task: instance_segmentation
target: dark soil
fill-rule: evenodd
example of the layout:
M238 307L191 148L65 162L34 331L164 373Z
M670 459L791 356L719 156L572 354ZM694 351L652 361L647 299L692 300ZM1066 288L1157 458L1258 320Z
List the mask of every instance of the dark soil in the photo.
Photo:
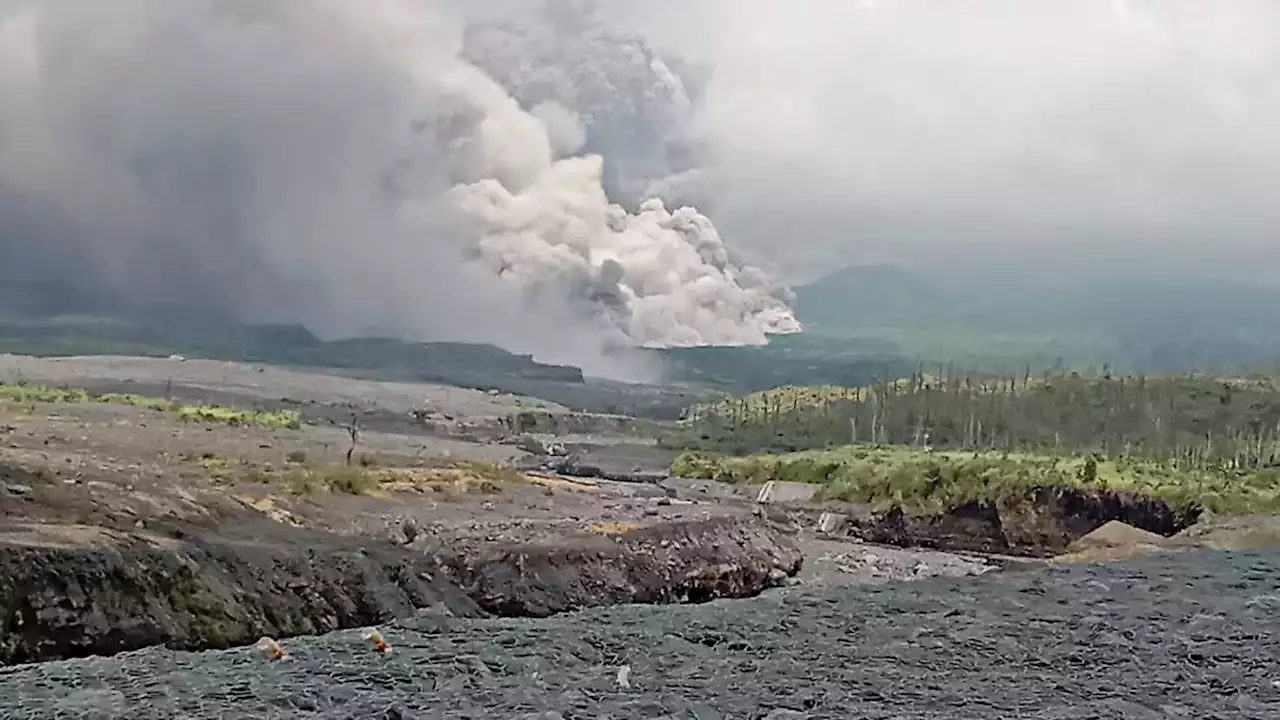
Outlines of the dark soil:
M631 603L707 602L714 599L751 597L800 571L802 556L793 544L761 523L729 518L656 524L609 536L537 547L491 547L450 559L450 575L486 611L505 616L538 617L583 607Z
M1032 557L1048 557L1065 552L1072 543L1108 522L1117 521L1167 537L1188 528L1199 519L1197 512L1178 510L1159 500L1131 492L1060 487L1036 487L1028 490L1020 497L998 503L972 502L935 515L910 514L899 510L876 512L861 506L843 507L849 518L845 534L869 542L904 547L919 547L958 552L969 552ZM822 509L814 508L807 514L816 515Z
M0 605L6 616L0 631L0 662L24 662L120 652L158 645L180 648L223 648L252 643L262 636L289 637L382 623L425 610L460 616L484 615L543 616L579 608L622 603L692 602L752 596L798 572L802 557L793 545L757 522L723 519L658 524L610 536L586 534L564 537L552 545L491 544L482 548L411 549L299 530L282 542L280 528L263 528L276 538L269 543L168 527L168 533L124 533L77 527L12 527L0 540Z

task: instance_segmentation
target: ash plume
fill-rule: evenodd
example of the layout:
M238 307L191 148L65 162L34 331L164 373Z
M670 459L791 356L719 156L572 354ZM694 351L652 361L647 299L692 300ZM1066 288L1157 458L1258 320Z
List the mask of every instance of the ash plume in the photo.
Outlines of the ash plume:
M570 110L583 120L586 149L605 158L605 187L611 198L634 206L656 196L675 207L706 196L679 192L704 160L702 142L692 130L698 97L707 78L687 68L681 59L662 55L643 35L607 26L598 0L547 0L525 4L524 9L469 23L464 33L463 57L484 70L527 108L548 102Z
M592 369L612 345L678 346L763 343L769 334L799 331L786 292L757 269L737 262L708 218L693 209L646 202L631 213L609 201L593 116L561 96L515 97L463 54L463 21L441 2L314 0L117 0L106 4L71 0L0 0L0 303L36 311L75 306L131 311L218 314L241 321L298 322L327 337L377 333L409 338L483 341Z

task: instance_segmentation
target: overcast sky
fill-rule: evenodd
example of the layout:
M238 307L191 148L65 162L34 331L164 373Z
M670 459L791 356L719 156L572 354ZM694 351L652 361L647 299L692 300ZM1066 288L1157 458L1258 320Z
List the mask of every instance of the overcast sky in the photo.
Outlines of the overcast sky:
M699 125L715 149L715 218L727 238L782 259L791 252L824 262L941 255L1009 258L1049 253L1147 260L1157 253L1168 267L1197 268L1205 257L1247 262L1240 272L1270 274L1266 264L1279 260L1280 126L1280 3L1267 0L881 0L718 0L627 3L609 2L614 19L645 29L656 42L711 61L716 70Z

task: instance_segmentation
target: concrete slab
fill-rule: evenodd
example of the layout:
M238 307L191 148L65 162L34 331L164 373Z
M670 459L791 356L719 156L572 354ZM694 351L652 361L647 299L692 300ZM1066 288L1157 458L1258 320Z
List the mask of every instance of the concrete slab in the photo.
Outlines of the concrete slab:
M768 504L777 503L810 502L815 496L819 488L815 485L803 483L776 481L770 481L759 487L756 493L756 502Z

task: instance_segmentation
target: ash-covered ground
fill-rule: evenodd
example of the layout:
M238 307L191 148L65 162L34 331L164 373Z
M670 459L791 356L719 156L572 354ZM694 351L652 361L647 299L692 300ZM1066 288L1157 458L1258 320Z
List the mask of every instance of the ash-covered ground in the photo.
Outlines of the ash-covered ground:
M295 495L277 484L251 481L255 468L286 468L296 452L318 467L341 460L350 443L344 422L361 422L359 450L387 468L445 461L520 461L527 451L501 438L502 419L533 409L562 413L565 409L531 399L422 384L390 384L229 363L108 358L45 359L0 357L0 379L172 396L185 402L302 410L303 425L295 430L181 423L169 413L116 404L0 403L0 461L13 472L0 479L0 549L15 557L118 552L74 537L158 538L170 526L194 529L206 543L254 544L260 562L293 561L318 547L378 549L375 557L407 558L418 546L402 532L410 525L424 546L460 549L508 542L589 556L601 533L723 517L767 524L793 541L805 560L795 584L746 600L719 600L700 605L616 606L535 619L466 619L437 612L379 626L394 648L388 655L371 651L358 625L383 610L354 608L355 623L331 624L323 606L302 613L308 623L349 629L318 636L280 637L290 658L273 663L252 647L184 654L159 647L113 656L0 668L0 719L403 718L674 718L703 720L833 718L1050 718L1280 718L1280 555L1274 551L1161 553L1110 566L1023 566L999 572L991 559L921 550L879 547L814 531L817 508L758 507L748 489L672 478L658 484L501 473L491 493L432 479L429 489L388 485L367 494ZM43 588L12 587L0 573L0 590L27 609L11 613L0 637L31 642L28 617L98 648L95 626L62 600L61 579L95 583L97 563L36 575L54 584ZM642 437L597 432L567 421L568 434L537 441L575 447L590 463L621 472L658 470L669 458ZM601 568L548 565L539 570L544 589L560 584L585 598ZM316 575L314 586L335 597L364 598L372 560L349 574ZM271 585L277 568L237 577L227 565L220 576L247 583L217 596L235 599ZM159 582L138 608L163 621L174 596ZM100 598L95 607L118 615L131 606ZM282 610L254 602L268 624ZM166 637L163 624L151 628L158 643Z
M249 533L262 542L289 544L296 523L340 535L386 540L408 522L420 538L547 541L594 527L635 525L752 513L756 489L672 478L661 484L544 477L504 483L496 495L435 486L435 492L376 492L364 495L297 496L276 485L250 481L254 469L291 467L286 458L296 452L316 467L341 462L351 443L346 425L355 419L361 428L356 453L390 469L454 461L521 463L530 453L503 438L502 420L526 410L568 416L564 407L534 398L489 393L429 383L378 382L313 371L215 361L124 357L40 358L0 354L0 381L129 393L245 408L297 410L304 421L299 429L237 427L181 422L170 413L114 404L27 404L0 401L0 462L21 467L35 475L0 487L0 534L16 522L26 536L32 523L70 524L130 531L156 523L196 523L224 535ZM828 541L803 531L797 539L806 555L806 581L838 584L984 572L992 565L979 559L926 551L871 547L858 542ZM615 434L610 417L584 414L562 434L536 436L538 445L566 445L581 462L607 471L661 476L677 453L657 447L651 438ZM781 518L795 530L810 530L812 518Z
M455 620L423 618L381 628L393 652L375 653L355 630L284 642L290 658L273 663L251 648L197 654L150 650L112 658L50 663L0 670L0 717L21 719L198 719L547 718L830 719L1046 720L1187 718L1264 720L1280 716L1280 554L1198 552L1151 556L1109 566L1080 566L851 588L790 587L746 601L718 601L698 606L618 607L540 620Z

